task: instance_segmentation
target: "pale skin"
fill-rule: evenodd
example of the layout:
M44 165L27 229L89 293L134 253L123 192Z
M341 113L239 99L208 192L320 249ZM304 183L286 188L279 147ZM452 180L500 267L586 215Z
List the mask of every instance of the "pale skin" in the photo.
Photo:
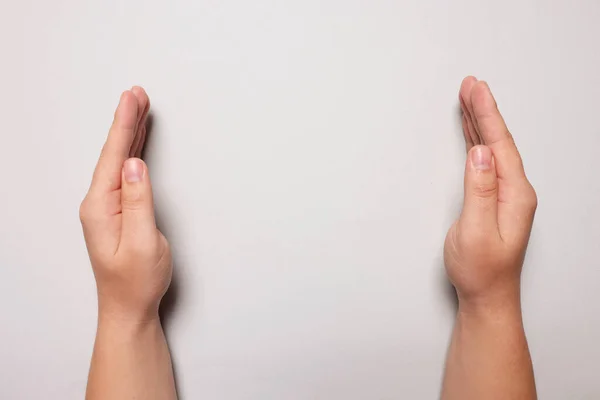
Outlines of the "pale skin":
M487 84L469 76L464 80L460 92L465 138L468 155L465 173L465 200L461 216L448 233L444 251L447 273L457 292L459 307L447 360L442 392L442 400L536 399L533 371L522 322L520 299L520 276L537 202L536 194L526 177L520 156ZM140 158L146 135L145 125L150 103L145 91L137 86L122 94L114 119L95 171L89 191L81 206L80 214L87 246L98 289L98 327L87 387L86 400L125 399L171 400L177 398L170 356L157 310L171 280L172 262L168 242L156 227L151 185L147 166Z
M536 193L526 177L522 161L514 141L498 109L493 96L487 84L470 76L463 81L460 92L460 100L463 113L463 127L468 155L465 172L465 195L462 213L447 235L444 254L447 273L457 292L459 304L452 340L448 353L442 395L442 400L501 400L524 400L537 399L532 364L523 326L520 299L520 275L537 204Z
M150 105L148 97L142 88L135 87L122 94L114 119L97 165L89 191L81 206L80 214L89 255L97 284L98 298L98 327L91 364L86 395L86 400L127 399L164 400L177 399L169 351L158 314L159 304L170 283L172 271L171 254L168 243L155 224L152 190L147 167L140 158L146 135L146 119Z

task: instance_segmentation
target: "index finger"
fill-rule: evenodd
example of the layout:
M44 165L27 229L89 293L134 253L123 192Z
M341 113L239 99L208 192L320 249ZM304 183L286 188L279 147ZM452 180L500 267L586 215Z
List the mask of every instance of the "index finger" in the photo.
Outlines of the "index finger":
M114 115L114 119L105 144L100 155L93 177L90 192L99 193L108 193L121 188L121 172L123 164L128 157L135 136L138 116L138 101L133 92L128 90L121 95L120 101Z
M474 117L483 141L488 146L493 150L495 158L498 177L501 179L505 178L510 179L520 179L525 178L525 173L521 157L511 134L497 106L497 104L487 83L483 81L479 81L473 87L471 93L471 99Z

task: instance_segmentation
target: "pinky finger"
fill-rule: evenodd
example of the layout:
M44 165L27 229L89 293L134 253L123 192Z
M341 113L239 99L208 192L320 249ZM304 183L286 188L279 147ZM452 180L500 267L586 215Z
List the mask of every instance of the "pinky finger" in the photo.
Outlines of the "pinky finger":
M142 133L143 128L139 128L133 140L131 148L129 152L129 158L133 157L137 157L135 155L137 152L137 150L141 141L143 132Z
M470 150L474 145L474 144L470 130L468 120L465 114L463 114L462 117L462 126L465 139L466 149L468 153Z
M141 129L139 141L135 150L134 157L139 158L141 158L146 139L147 133L147 127L143 126Z

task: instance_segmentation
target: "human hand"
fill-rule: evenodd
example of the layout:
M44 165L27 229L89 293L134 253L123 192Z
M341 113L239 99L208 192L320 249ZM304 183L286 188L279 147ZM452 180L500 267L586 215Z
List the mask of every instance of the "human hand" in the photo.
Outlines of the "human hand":
M99 315L113 318L137 321L158 319L158 306L171 281L172 261L168 242L155 225L152 191L147 165L140 159L146 136L146 120L150 105L146 92L141 87L134 87L122 94L114 119L94 173L91 186L80 207L80 215L87 247L97 284Z
M464 182L465 192L463 209L460 217L448 232L445 243L444 256L447 273L457 292L461 307L492 308L520 305L520 275L537 204L536 193L526 177L520 155L487 84L471 76L463 81L460 92L460 99L463 116L463 127L468 153Z

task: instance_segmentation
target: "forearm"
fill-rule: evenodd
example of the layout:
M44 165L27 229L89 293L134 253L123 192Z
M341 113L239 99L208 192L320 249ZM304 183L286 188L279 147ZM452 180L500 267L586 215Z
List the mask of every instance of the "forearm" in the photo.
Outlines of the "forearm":
M114 319L100 316L90 371L86 396L87 400L123 399L168 400L176 399L176 394L172 368L169 351L160 322L158 318L143 322L134 322Z
M528 400L537 399L532 365L523 326L520 305L517 300L499 307L486 307L479 309L460 304L447 360L442 396L442 400L513 400Z

